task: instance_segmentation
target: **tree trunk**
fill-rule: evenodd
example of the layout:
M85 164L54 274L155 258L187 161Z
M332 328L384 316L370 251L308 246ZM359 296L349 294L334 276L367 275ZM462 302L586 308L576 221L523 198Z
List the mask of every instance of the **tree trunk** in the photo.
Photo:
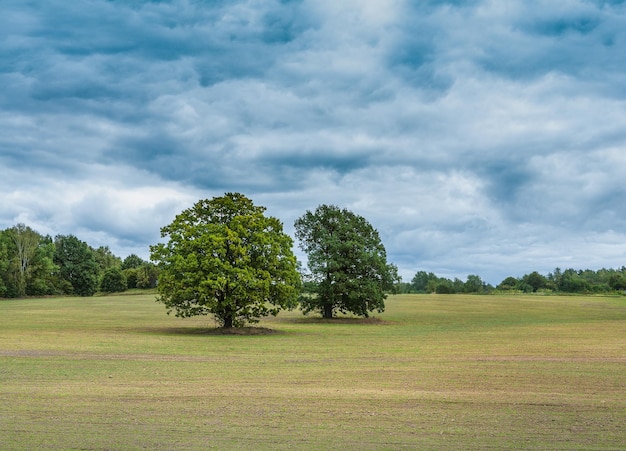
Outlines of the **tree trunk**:
M323 318L328 319L334 318L333 317L333 308L332 304L324 304L323 314Z
M223 328L228 329L232 328L233 326L233 316L231 315L229 315L224 317L224 323Z

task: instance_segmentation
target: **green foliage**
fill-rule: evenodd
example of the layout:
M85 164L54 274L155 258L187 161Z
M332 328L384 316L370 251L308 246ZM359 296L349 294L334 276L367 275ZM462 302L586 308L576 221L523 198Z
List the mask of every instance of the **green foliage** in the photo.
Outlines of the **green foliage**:
M132 253L131 256L127 257L121 267L127 266L122 270L127 280L127 284L128 288L155 288L157 285L159 271L157 266L149 262L145 262ZM132 259L136 257L137 260Z
M127 288L131 289L136 288L137 288L137 277L138 269L136 268L126 268L128 269L123 269L124 276L126 277L127 283Z
M136 273L136 288L154 288L157 286L159 271L157 266L151 263L144 262L144 264L139 267L135 269Z
M506 278L501 282L501 283L497 285L497 289L503 291L509 291L514 290L518 287L519 280L514 277L510 276Z
M418 271L413 278L411 282L414 290L418 293L425 293L434 291L433 287L436 285L438 278L433 272L428 273L425 271ZM433 286L433 281L435 283Z
M542 288L546 288L547 281L545 277L540 274L536 271L526 275L522 279L522 283L530 287L530 291L535 292Z
M54 244L49 236L43 236L24 224L19 224L13 227L0 232L0 296L17 297L55 294L58 290L55 285L57 268L53 262Z
M367 317L370 311L384 311L387 292L393 290L394 285L399 279L396 266L387 263L386 252L378 233L364 218L349 211L330 205L321 205L313 212L308 211L295 222L296 236L300 241L300 248L308 254L308 266L311 273L308 280L313 288L314 295L301 297L301 304L304 312L318 311L326 318L332 318L336 311Z
M72 292L81 296L91 296L96 292L98 284L99 267L93 251L88 244L71 235L65 236L58 235L55 239L55 251L54 258L55 262L59 267L59 272L62 278L70 284L72 288Z
M609 293L626 289L626 268L616 269L582 270L567 269L563 271L557 267L554 272L544 276L535 271L520 278L508 277L501 282L497 288L502 291L510 291L514 290L528 293L542 291L579 294L600 293Z
M121 259L112 253L108 246L101 246L96 249L92 249L94 257L97 263L99 269L99 273L101 277L110 269L120 267L121 263Z
M21 297L26 295L26 286L28 281L31 263L35 256L41 237L37 232L23 224L19 224L6 231L11 245L10 267L13 274L17 296Z
M44 236L24 224L18 224L10 228L0 231L0 297L12 297L82 293L87 296L99 286L106 271L115 267L121 267L129 288L154 288L157 284L159 269L153 264L145 261L135 254L128 255L123 261L112 253L107 245L95 249L87 245L97 266L95 285L87 275L91 270L82 271L85 281L79 283L76 271L65 268L61 273L58 262L63 251L56 249L63 241L54 242L50 236ZM520 278L506 277L497 287L498 291L572 293L581 294L626 292L626 266L619 269L581 270L567 269L563 272L559 267L546 276L534 271ZM389 291L397 293L487 293L494 289L477 275L468 275L465 282L457 278L450 280L425 271L418 271L409 284L398 280ZM309 294L303 304L309 304L317 295L318 282L312 279L306 283L304 292ZM90 268L92 259L87 257L83 265ZM79 264L77 259L71 266ZM74 284L81 286L76 290Z
M50 295L55 294L59 292L57 285L58 279L57 275L59 267L54 262L54 257L55 247L51 237L47 236L41 238L40 242L30 267L29 276L27 280L26 291L27 295L31 296Z
M609 287L614 290L626 290L626 275L615 273L610 275L608 282Z
M7 247L7 239L5 231L0 231L0 297L7 297L7 293L8 289L6 283L6 279L8 275L9 259L9 255Z
M486 288L486 283L482 280L480 276L476 275L468 275L463 287L465 293L483 293Z
M115 292L124 292L127 288L127 284L125 275L119 267L108 268L104 274L100 286L100 291L110 293Z
M395 284L394 291L395 294L407 294L415 292L411 283L405 282L400 281Z
M165 304L169 313L174 310L179 317L212 314L223 327L241 326L248 322L257 322L260 317L277 314L280 309L295 307L300 281L296 259L292 252L292 239L284 233L282 224L277 218L264 216L265 207L254 206L253 201L238 193L228 193L221 197L199 201L191 208L180 213L171 224L161 229L161 236L169 238L168 242L151 246L151 259L157 263L160 271L158 283L159 301Z
M124 270L129 269L138 268L142 266L146 263L145 261L135 254L129 254L123 261L121 267Z
M421 293L453 294L456 293L489 293L493 288L482 280L480 276L476 275L468 275L465 282L457 278L453 280L436 276L433 272L418 271L413 278L411 283L416 292Z
M447 281L443 280L436 285L435 292L438 294L453 294L455 291L451 283L447 283Z

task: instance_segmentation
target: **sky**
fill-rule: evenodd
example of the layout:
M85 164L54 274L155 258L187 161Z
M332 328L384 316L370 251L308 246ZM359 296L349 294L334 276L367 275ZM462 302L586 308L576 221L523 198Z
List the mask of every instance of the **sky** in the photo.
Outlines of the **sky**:
M405 283L421 270L451 278L477 274L494 286L508 276L520 277L535 270L545 275L558 267L580 269L618 268L626 264L626 1L594 0L340 0L103 0L26 2L22 0L3 0L0 17L0 229L23 223L43 234L72 234L94 247L107 246L120 258L134 253L148 260L150 245L161 241L160 229L197 201L232 192L241 192L281 220L292 238L294 219L322 204L333 204L363 216L379 231L390 261L397 265ZM296 256L306 259L295 243Z

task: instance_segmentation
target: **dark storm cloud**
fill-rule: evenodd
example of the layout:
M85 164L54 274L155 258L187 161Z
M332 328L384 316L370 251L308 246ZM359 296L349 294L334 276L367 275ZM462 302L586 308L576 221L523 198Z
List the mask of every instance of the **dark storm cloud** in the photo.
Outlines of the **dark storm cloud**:
M283 220L290 231L295 217L323 202L342 205L366 217L380 230L390 255L406 278L420 268L460 277L477 272L496 284L501 277L568 266L614 266L624 264L624 199L626 88L626 5L620 1L538 0L530 2L362 0L243 1L117 1L51 2L4 2L0 22L0 164L2 168L0 218L3 228L21 220L47 233L80 233L122 254L139 253L158 238L158 229L195 199L241 190Z

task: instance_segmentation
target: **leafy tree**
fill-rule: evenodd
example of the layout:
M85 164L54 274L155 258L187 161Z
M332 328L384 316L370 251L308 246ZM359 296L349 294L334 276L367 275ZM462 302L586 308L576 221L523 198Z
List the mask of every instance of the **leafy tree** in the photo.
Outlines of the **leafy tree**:
M626 290L626 277L620 273L616 273L611 275L608 281L608 284L611 289L616 290Z
M140 267L135 269L136 273L136 287L145 289L148 288L155 288L157 285L159 272L157 267L151 263L145 263Z
M58 280L58 267L54 262L55 246L50 236L41 237L41 238L33 259L32 259L27 280L26 291L27 295L50 295L58 292L57 284Z
M247 322L257 322L259 317L277 314L281 308L295 308L300 281L296 259L292 251L293 240L284 233L282 223L274 217L266 217L264 207L254 205L252 201L239 193L228 193L221 197L199 201L192 207L179 214L171 224L161 229L161 236L169 238L168 242L151 246L151 259L157 263L160 271L158 283L159 301L165 304L169 313L174 310L179 318L212 313L224 328L243 325Z
M580 293L589 292L591 287L589 283L583 278L581 276L582 271L576 271L570 268L563 271L559 286L559 290L562 292L571 293Z
M544 276L540 274L536 271L526 275L522 279L522 283L527 285L531 287L531 292L535 292L542 288L546 287L547 280Z
M102 278L100 286L100 290L104 292L110 293L117 292L124 292L127 288L127 284L125 275L119 267L113 267L108 269L107 269Z
M57 268L53 261L54 246L50 237L42 235L24 224L20 224L0 232L0 296L15 297L20 297L28 295L41 295L54 294L57 290L55 281Z
M76 294L83 296L91 296L97 291L99 268L93 251L88 244L71 235L66 236L58 235L55 239L55 250L54 259L56 264L59 265L59 271L61 278L71 285L71 291Z
M556 267L554 271L554 272L548 274L546 278L547 282L551 289L555 291L559 291L562 279L562 272L560 268L561 267Z
M464 291L468 293L481 293L485 291L486 287L486 283L477 275L468 275L466 281L464 285Z
M440 294L454 294L455 290L452 281L451 281L447 279L441 279L438 283L435 288L435 293Z
M128 269L123 269L123 273L127 281L127 288L130 289L137 288L137 284L138 270L137 268L126 268Z
M8 244L8 238L6 235L5 231L0 231L0 297L7 297L9 293L8 292L7 282L8 274L9 261Z
M396 266L387 263L386 252L378 233L364 218L349 211L332 205L321 205L313 212L308 211L295 222L296 236L300 241L300 248L307 253L309 270L314 292L312 296L302 296L301 303L304 312L317 311L321 312L324 318L332 318L336 311L353 313L357 315L367 317L369 312L375 310L382 312L385 306L386 292L392 290L395 282L399 280Z
M456 277L455 277L453 281L452 282L452 293L461 293L465 292L465 283L460 279Z
M98 265L100 274L103 275L108 270L112 268L120 267L122 262L120 258L114 255L108 246L101 246L96 249L92 249L94 254L94 257Z
M158 274L159 273L158 269L154 264L145 261L135 254L131 254L125 258L121 266L126 277L127 278L128 288L153 288L157 286Z
M519 283L519 280L514 277L510 276L506 278L497 286L497 289L505 291L516 289Z
M12 243L12 254L11 258L15 272L15 276L17 292L17 296L21 297L26 295L27 275L31 262L34 258L41 239L41 235L29 227L20 223L6 231Z
M443 278L435 277L436 278L428 280L427 288L426 292L431 293L436 293L437 291L437 286L442 282L446 282L450 283L452 282L448 280Z
M129 269L138 268L142 266L146 263L145 261L135 254L129 254L123 261L121 267L124 270Z
M427 273L426 271L418 271L413 278L411 282L414 289L418 292L432 292L432 285L431 281L437 282L438 278L435 274L431 272ZM429 282L431 286L429 290Z
M404 282L400 281L395 284L395 289L394 291L399 294L406 294L410 293L415 292L415 291L412 284L407 282Z

